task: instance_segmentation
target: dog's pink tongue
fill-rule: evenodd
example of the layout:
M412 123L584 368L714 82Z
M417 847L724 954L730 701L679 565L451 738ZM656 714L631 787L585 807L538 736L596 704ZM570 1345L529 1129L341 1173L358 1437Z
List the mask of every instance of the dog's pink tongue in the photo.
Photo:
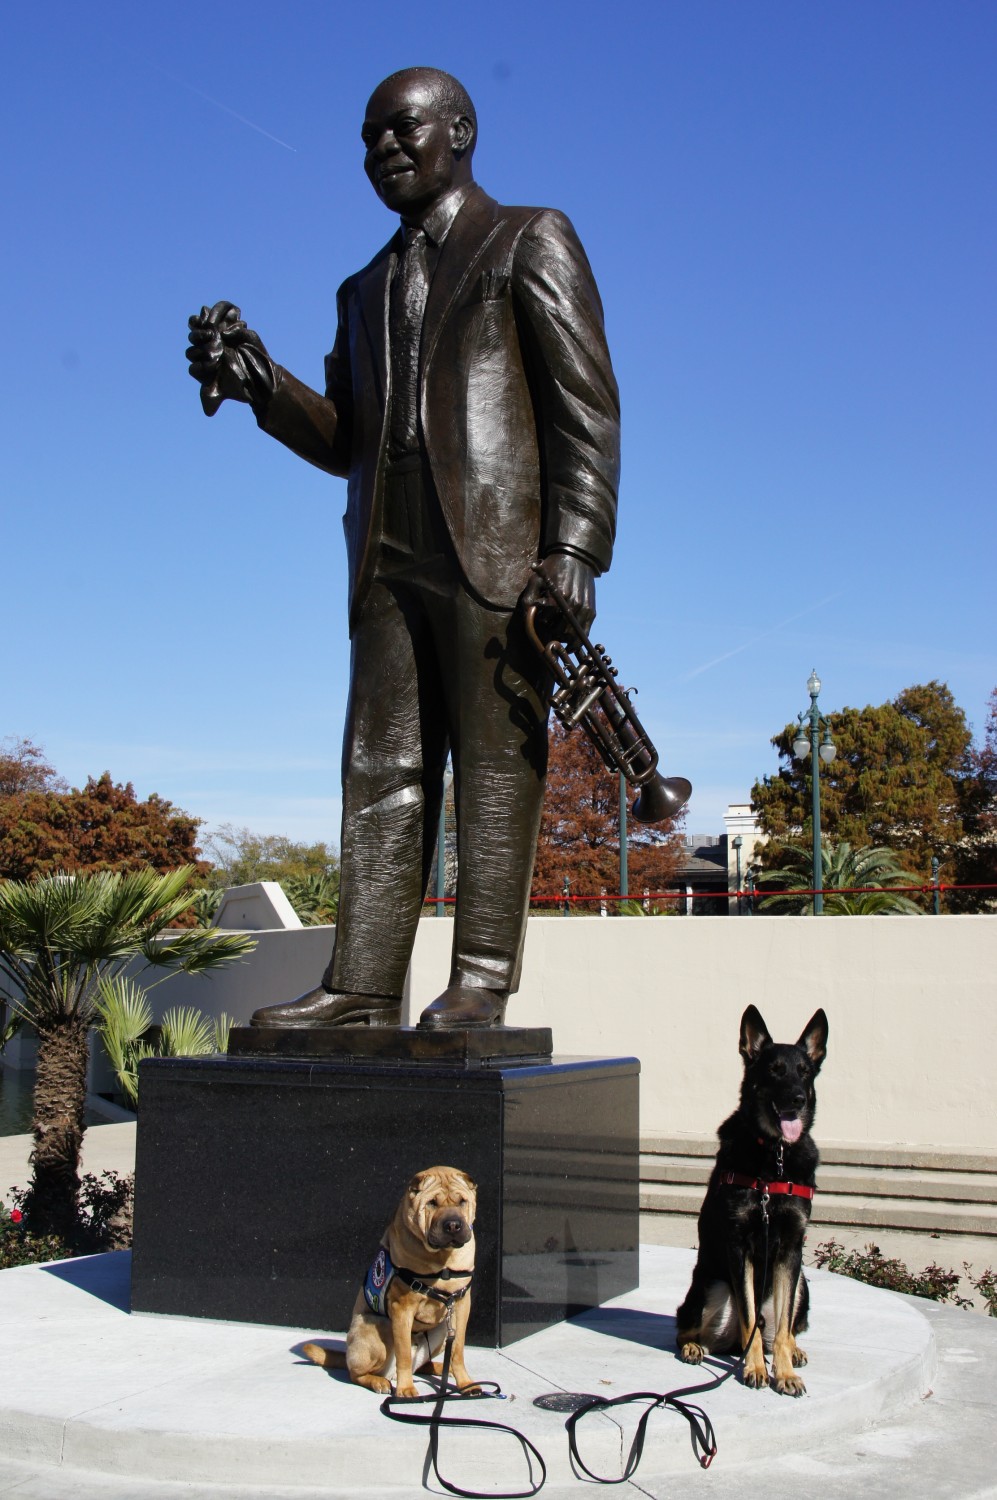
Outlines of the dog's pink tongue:
M780 1121L780 1127L783 1138L786 1142L793 1143L799 1139L802 1133L802 1121L798 1118L782 1118Z

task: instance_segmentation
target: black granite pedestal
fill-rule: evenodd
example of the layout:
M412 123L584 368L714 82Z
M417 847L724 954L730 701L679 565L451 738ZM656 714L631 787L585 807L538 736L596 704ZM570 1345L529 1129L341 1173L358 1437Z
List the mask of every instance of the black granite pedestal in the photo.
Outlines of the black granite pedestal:
M502 1346L634 1288L638 1281L638 1063L636 1059L556 1059L543 1065L471 1066L216 1056L208 1059L151 1059L141 1064L132 1286L132 1310L333 1330L346 1328L358 1288L404 1188L414 1172L438 1163L462 1168L478 1183L477 1248L470 1341Z

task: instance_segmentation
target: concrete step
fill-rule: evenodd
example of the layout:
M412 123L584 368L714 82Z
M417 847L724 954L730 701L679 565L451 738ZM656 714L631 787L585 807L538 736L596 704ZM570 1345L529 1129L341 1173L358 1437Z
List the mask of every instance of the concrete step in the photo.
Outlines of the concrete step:
M997 1177L997 1158L991 1153L974 1151L970 1149L945 1150L897 1145L877 1146L830 1142L819 1138L818 1142L823 1164L893 1168L910 1168L929 1171L978 1172ZM681 1136L644 1135L640 1141L640 1150L644 1154L713 1159L717 1149L716 1135Z
M843 1165L822 1161L818 1175L820 1191L871 1198L884 1197L967 1204L976 1203L997 1205L997 1173L929 1170L902 1167L892 1169L863 1165ZM698 1157L643 1153L640 1159L641 1182L705 1186L713 1161Z
M993 1237L997 1236L997 1205L986 1203L969 1203L880 1196L870 1198L830 1191L820 1191L814 1201L812 1221L815 1229L837 1225L901 1229ZM702 1189L699 1185L641 1180L640 1207L642 1212L697 1215L702 1201Z

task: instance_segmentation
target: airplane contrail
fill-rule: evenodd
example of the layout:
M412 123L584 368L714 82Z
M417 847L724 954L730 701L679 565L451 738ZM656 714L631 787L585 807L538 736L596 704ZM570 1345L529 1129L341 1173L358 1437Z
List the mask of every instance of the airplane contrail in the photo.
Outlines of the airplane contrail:
M768 638L787 626L822 608L842 596L845 590L840 590L827 597L781 621L755 636L743 642L729 651L693 669L672 681L678 683L687 682Z
M290 145L220 101L205 93L188 82L171 74L156 64L151 64L155 69L172 82L185 88L205 101L236 119L275 143L296 154L296 148Z

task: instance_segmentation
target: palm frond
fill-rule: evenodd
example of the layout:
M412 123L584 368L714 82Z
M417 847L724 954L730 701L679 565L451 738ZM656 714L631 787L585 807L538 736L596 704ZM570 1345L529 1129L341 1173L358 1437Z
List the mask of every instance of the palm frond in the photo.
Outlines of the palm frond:
M216 1019L213 1027L214 1049L217 1053L224 1054L228 1051L230 1033L235 1019L223 1011Z
M922 908L904 892L890 887L916 886L920 883L917 876L898 867L896 851L879 845L855 849L845 840L836 845L825 839L821 846L823 909L827 915L860 915L923 914ZM763 872L763 882L783 885L785 890L760 895L759 909L768 912L794 912L798 914L812 914L814 905L813 897L802 894L812 888L813 871L811 851L795 846L787 846L781 851L786 862L784 867ZM875 890L858 889L867 886L880 887Z
M215 1052L213 1027L204 1015L193 1007L184 1006L170 1008L164 1013L160 1025L160 1056L171 1057L203 1056Z
M253 952L257 940L247 934L226 932L213 927L203 928L199 927L172 931L168 934L156 932L143 941L139 950L146 963L151 967L172 971L178 969L188 973L207 972Z
M98 984L99 998L96 1003L97 1027L99 1035L120 1087L132 1107L136 1107L138 1094L138 1063L144 1038L153 1025L152 1009L142 988L131 980L118 976L111 978L103 975Z
M185 912L194 896L188 885L192 866L164 874L151 871L46 876L32 881L8 881L0 884L0 974L9 982L11 1012L43 1029L73 1015L88 1023L98 1003L100 979L115 976L137 956L148 966L167 971L205 972L252 951L256 940L244 934L221 933L216 929L170 929L170 923Z

